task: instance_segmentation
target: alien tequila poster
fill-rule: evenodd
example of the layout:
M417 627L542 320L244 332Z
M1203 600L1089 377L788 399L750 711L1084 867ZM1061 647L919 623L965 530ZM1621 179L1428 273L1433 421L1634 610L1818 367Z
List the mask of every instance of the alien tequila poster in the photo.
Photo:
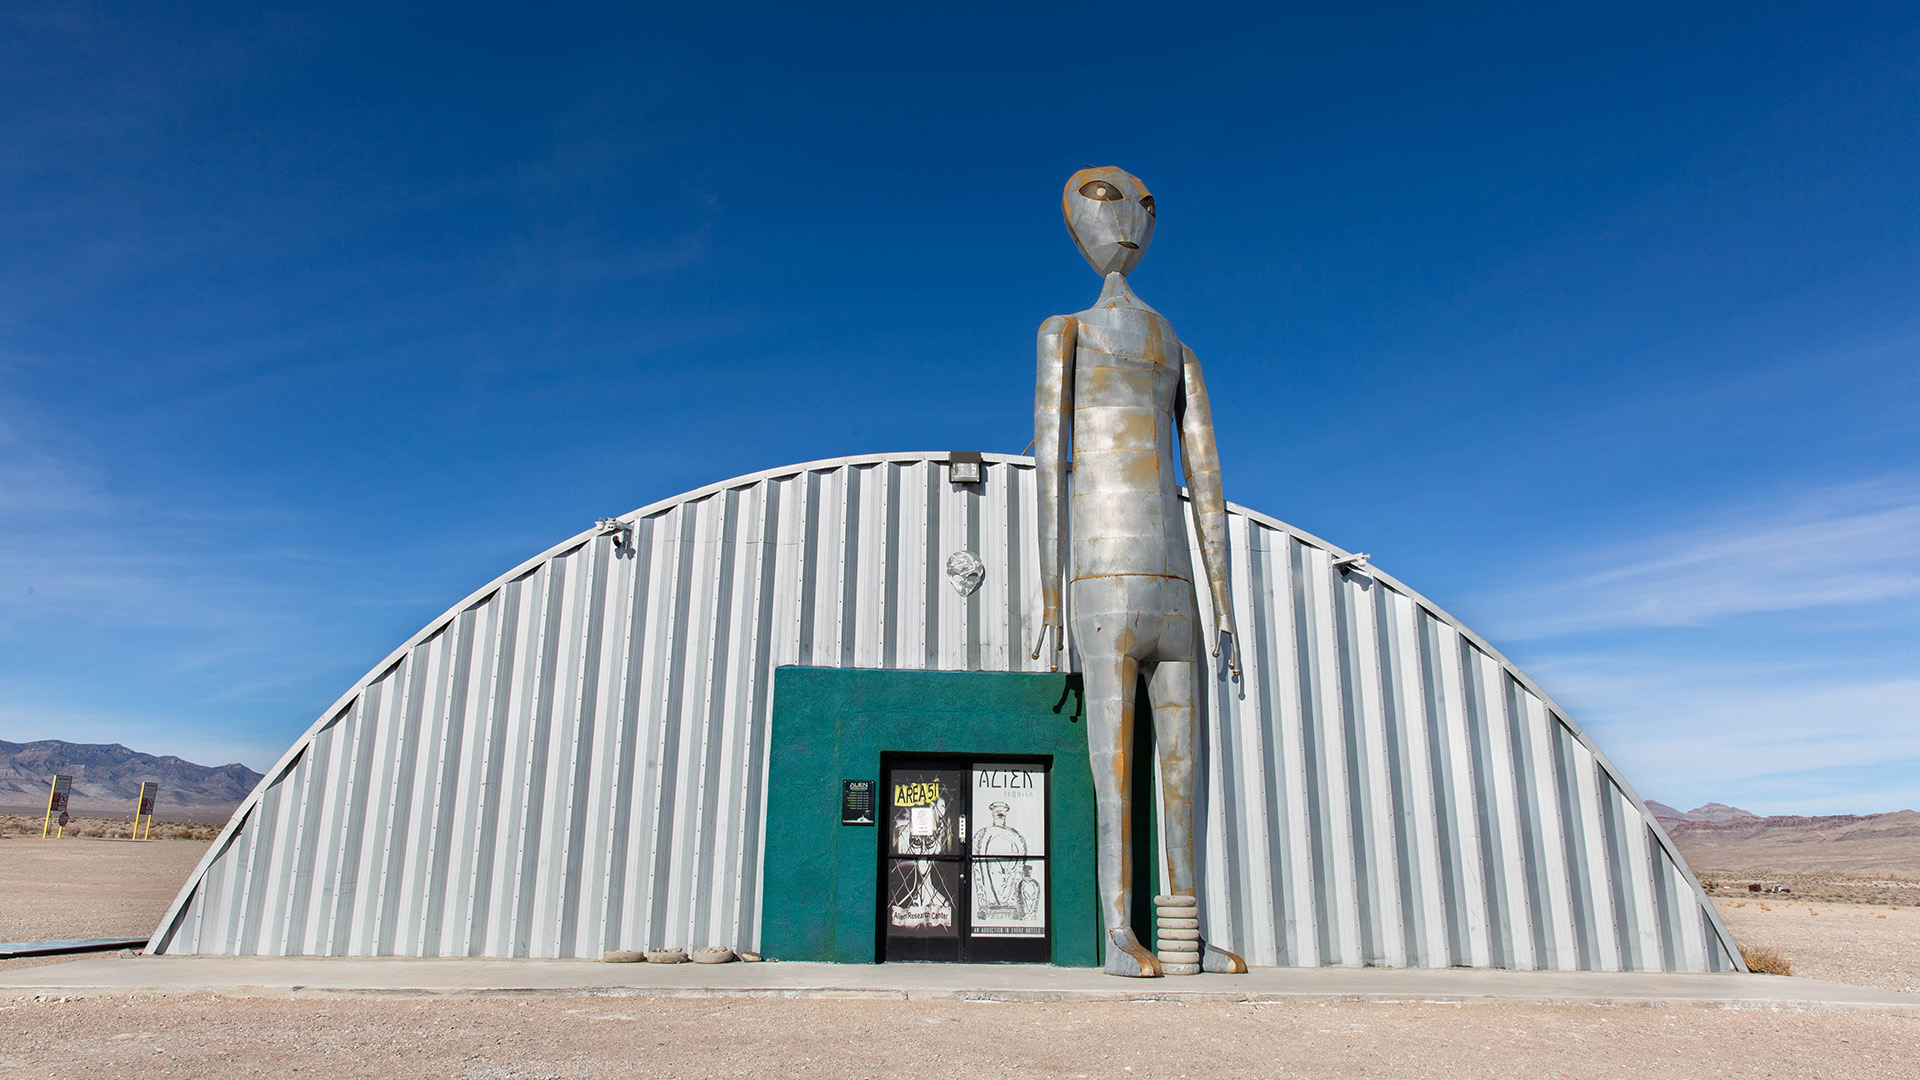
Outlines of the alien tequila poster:
M973 769L969 817L973 827L970 842L972 889L971 934L1042 938L1046 932L1046 771L1038 766L982 764Z

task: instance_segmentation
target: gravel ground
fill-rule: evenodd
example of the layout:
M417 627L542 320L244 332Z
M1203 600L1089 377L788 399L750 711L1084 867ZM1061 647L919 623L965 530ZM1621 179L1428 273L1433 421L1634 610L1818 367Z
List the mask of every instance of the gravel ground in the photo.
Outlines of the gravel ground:
M0 841L0 942L150 935L208 847L207 841L175 840L140 842L77 839ZM0 970L59 962L65 958L0 960Z
M0 997L0 1076L353 1077L565 1078L618 1076L701 1077L943 1077L1036 1075L1134 1080L1162 1077L1678 1077L1920 1077L1920 1017L1742 1010L1466 1005L965 1004L862 1000L687 1000L594 996L220 998L99 994L50 1001ZM204 842L10 841L0 842L0 941L149 933L205 849ZM1785 951L1800 975L1911 989L1920 952L1920 911L1840 905L1727 900L1721 906L1737 939Z
M1790 961L1795 976L1920 993L1920 910L1880 905L1718 898L1714 900L1736 941L1745 946L1766 946L1776 949Z
M1920 1017L1733 1010L1465 1005L988 1004L799 1000L683 1000L566 996L522 998L134 999L123 996L47 1002L0 1000L0 1075L256 1077L584 1078L591 1077L961 1077L1030 1075L1079 1078L1404 1077L1793 1077L1910 1079L1920 1073Z

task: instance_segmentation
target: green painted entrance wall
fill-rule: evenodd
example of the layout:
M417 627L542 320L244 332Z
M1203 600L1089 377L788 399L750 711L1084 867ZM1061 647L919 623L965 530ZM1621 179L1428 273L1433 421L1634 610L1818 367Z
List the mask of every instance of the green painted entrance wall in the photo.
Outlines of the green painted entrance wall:
M1078 678L1064 674L893 671L785 667L776 670L767 799L761 945L765 954L778 959L873 963L876 951L880 826L840 825L841 779L880 779L882 753L934 754L989 759L996 755L1042 755L1052 757L1049 856L1052 961L1062 966L1098 966L1102 961L1094 856L1095 807Z

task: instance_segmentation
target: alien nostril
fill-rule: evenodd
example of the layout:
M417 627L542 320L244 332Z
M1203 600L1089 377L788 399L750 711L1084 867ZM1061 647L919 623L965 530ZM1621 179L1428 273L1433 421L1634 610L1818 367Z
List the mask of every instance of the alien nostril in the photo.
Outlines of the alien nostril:
M1123 240L1118 242L1121 247L1130 250L1138 250L1138 245L1133 242Z

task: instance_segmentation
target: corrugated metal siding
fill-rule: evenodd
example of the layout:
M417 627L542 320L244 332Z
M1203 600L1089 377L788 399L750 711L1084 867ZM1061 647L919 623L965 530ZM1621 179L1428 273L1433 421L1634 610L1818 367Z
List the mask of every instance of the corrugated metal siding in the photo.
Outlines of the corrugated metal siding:
M633 513L630 540L585 533L523 565L442 616L350 691L293 747L237 813L152 939L155 952L353 955L591 956L615 947L757 943L764 778L773 669L783 665L946 670L1044 670L1028 657L1039 611L1032 460L991 454L983 486L948 485L942 456L914 453L820 462L729 481ZM1331 563L1345 553L1272 519L1232 506L1233 575L1246 676L1210 684L1202 830L1205 927L1257 964L1456 966L1618 970L1722 970L1739 966L1722 925L1644 806L1579 730L1508 662L1426 600L1384 575L1342 574ZM989 567L983 587L963 599L945 583L944 559L965 546Z

